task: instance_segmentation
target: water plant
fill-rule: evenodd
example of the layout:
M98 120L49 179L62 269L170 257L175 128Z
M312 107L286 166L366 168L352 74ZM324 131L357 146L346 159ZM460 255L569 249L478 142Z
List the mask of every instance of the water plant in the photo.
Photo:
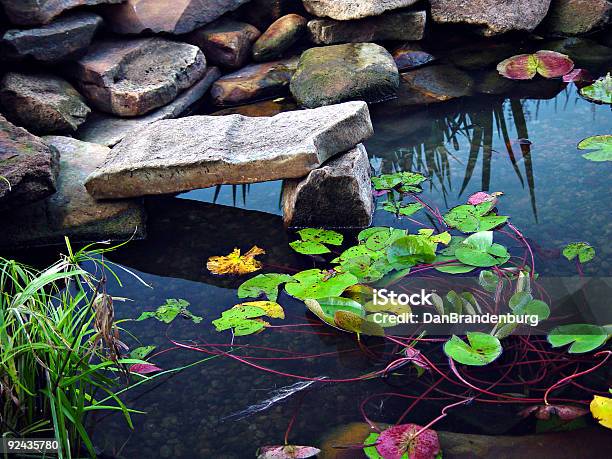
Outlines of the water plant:
M592 84L581 89L580 94L588 100L597 103L612 104L612 76L609 72L605 77L600 78Z
M557 52L546 50L542 50L532 54L523 54L511 57L498 64L497 69L500 74L507 78L517 80L531 80L538 74L546 78L553 78L562 77L572 71L574 67L573 61L566 55Z
M174 321L179 316L183 317L192 321L195 323L199 323L202 321L202 317L193 315L188 309L190 303L182 299L167 299L165 304L160 306L154 311L144 311L135 321L142 321L150 318L154 318L160 321L168 324Z
M581 150L592 151L583 155L583 158L597 162L612 161L612 135L601 135L589 137L583 140L579 143L577 148Z
M255 259L256 256L265 254L265 250L255 246L241 256L241 249L235 248L228 256L214 256L209 258L206 265L207 269L214 274L221 275L242 275L254 272L260 270L262 266L261 262Z
M328 253L330 253L330 249L326 245L340 246L343 241L343 235L335 231L322 229L306 228L297 232L301 239L290 243L290 245L296 252L307 255L318 255Z

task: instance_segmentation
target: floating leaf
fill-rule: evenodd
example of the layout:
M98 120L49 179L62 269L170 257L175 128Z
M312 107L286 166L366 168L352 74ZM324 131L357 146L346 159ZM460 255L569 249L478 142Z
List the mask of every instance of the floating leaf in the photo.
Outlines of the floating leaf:
M373 322L368 321L365 317L365 310L360 304L347 298L339 297L331 297L317 300L313 299L306 299L305 303L308 309L327 324L344 331L352 332L358 334L364 334L374 336L384 336L384 331L381 326Z
M461 205L453 208L443 217L449 227L457 229L465 233L468 233L491 230L504 223L508 220L508 216L498 216L491 212L494 206L493 202L486 202L476 205L469 205L471 204Z
M157 372L162 371L162 369L153 364L145 363L138 363L130 366L129 368L129 372L143 375Z
M573 61L566 55L552 51L543 50L533 54L523 54L512 57L501 62L497 67L498 72L504 77L515 80L531 80L537 73L546 78L552 78L561 77L569 73L574 67Z
M493 272L488 270L482 270L479 275L479 283L483 288L485 290L492 293L497 291L498 286L501 280L500 277Z
M590 404L590 409L593 416L602 426L612 429L612 399L607 397L599 396L595 395L593 400Z
M563 250L563 255L570 261L578 257L579 263L586 263L592 260L595 256L595 250L589 243L585 242L575 242L567 245Z
M444 344L444 351L449 357L458 362L466 365L479 366L487 365L497 359L502 354L502 347L499 339L491 335L479 332L474 332L466 334L469 344L454 335Z
M178 315L191 320L195 323L200 323L203 317L195 316L188 310L189 302L182 299L167 299L165 304L157 308L157 310L152 312L143 312L135 321L141 321L146 319L153 318L165 323L171 323Z
M285 289L288 294L296 298L303 300L309 298L316 299L328 297L340 296L344 291L347 288L358 283L358 279L353 274L347 273L340 273L334 270L328 271L323 271L316 269L311 269L299 273L293 276L297 282L285 284Z
M242 325L247 328L252 327L262 329L263 325L260 327L255 324L260 323L249 319L260 318L266 314L264 310L258 307L253 306L237 305L230 309L223 312L221 317L213 321L212 322L218 332L228 330ZM254 324L250 322L256 322Z
M257 452L257 459L305 459L313 457L319 454L321 451L316 448L308 446L286 445L280 445L276 446L265 446L260 448Z
M422 191L421 187L419 185L427 179L422 174L410 172L399 172L391 174L384 174L377 177L373 177L371 179L375 189L379 191L395 189L405 193L418 193Z
M413 436L423 429L421 426L414 424L403 424L390 427L379 434L373 433L365 440L364 445L374 445L376 456L372 450L368 455L368 447L364 448L365 453L369 458L380 459L434 459L440 456L440 446L437 433L433 430L427 429L422 432L416 437Z
M612 76L609 72L606 77L601 78L597 80L591 85L585 87L580 90L580 94L588 100L599 103L612 104Z
M243 275L262 269L262 263L254 259L255 256L265 254L264 250L254 245L248 252L241 256L241 250L237 248L232 251L232 253L227 256L216 256L210 257L206 265L208 270L214 274L221 275L231 274L232 275Z
M396 215L408 216L412 215L423 208L423 205L419 203L404 204L400 202L388 201L383 204L382 208L386 211L392 213Z
M236 305L231 309L237 309L245 307L255 307L260 309L264 311L266 316L275 319L284 319L285 315L282 306L275 302L269 301L256 301L252 302L248 302Z
M130 358L136 359L143 360L157 347L155 346L142 346L134 349L130 352Z
M279 285L289 282L295 282L292 276L287 274L268 273L258 275L246 281L242 284L240 286L237 293L239 298L248 298L246 297L256 298L263 294L271 301L276 301L278 297L278 289Z
M460 262L467 266L484 267L489 267L499 265L508 261L509 257L506 249L502 246L498 244L493 244L493 232L489 231L481 231L470 236L456 246L454 255Z
M587 82L591 82L594 80L588 70L582 69L575 69L563 76L563 81L567 83L571 83L572 82L576 83Z
M571 344L568 350L569 353L586 353L598 348L608 340L608 335L604 327L588 324L572 324L560 326L554 329L549 333L548 338L549 343L555 348Z
M498 197L504 194L501 192L497 192L490 194L486 192L481 191L473 194L469 197L467 203L471 205L476 205L489 202L493 203L493 205L497 205Z
M411 267L421 263L430 263L434 261L436 256L434 243L429 242L426 238L413 235L409 235L398 239L391 245L387 251L387 259L395 269L402 269Z
M578 144L578 149L583 150L592 150L592 152L582 155L585 159L596 162L612 161L612 135L601 135L589 137L583 140Z
M254 334L258 333L264 329L267 323L259 320L244 320L238 323L233 327L233 331L235 336L245 336Z
M552 416L556 416L562 420L569 421L586 415L589 411L584 408L568 405L535 405L527 408L518 413L522 417L527 417L533 414L537 419L544 420L549 420Z
M301 239L290 243L290 245L296 252L307 255L315 255L329 253L330 249L325 244L338 246L342 244L343 240L343 235L334 231L321 229L307 228L297 231Z
M360 232L358 236L358 240L365 245L366 248L373 251L379 251L389 246L398 239L407 235L407 231L395 228L381 227L372 227Z

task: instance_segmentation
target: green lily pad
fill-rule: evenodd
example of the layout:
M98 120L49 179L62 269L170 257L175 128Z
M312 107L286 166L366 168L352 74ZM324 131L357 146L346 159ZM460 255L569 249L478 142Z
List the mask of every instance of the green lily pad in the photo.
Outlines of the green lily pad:
M290 245L296 252L307 255L313 255L329 253L330 249L325 244L337 246L341 245L343 241L343 235L334 231L321 229L306 228L298 231L298 233L301 239L290 243Z
M202 322L202 317L193 315L188 309L190 303L182 299L167 299L165 304L157 308L157 310L144 312L135 320L138 321L142 321L150 318L154 318L160 321L168 324L172 322L177 316L181 315L181 316L191 320L196 324Z
M498 244L493 244L493 232L489 231L481 231L470 236L456 246L454 256L464 265L480 267L489 267L499 265L505 263L509 258L507 251L504 247ZM498 258L493 254L499 254L504 258Z
M483 288L485 290L492 293L497 291L498 284L500 283L500 277L493 272L488 270L482 270L479 275L479 283Z
M587 138L581 141L578 145L578 149L583 150L592 150L592 152L582 155L585 159L596 162L612 161L612 135L600 135Z
M156 346L143 346L133 349L130 353L130 358L134 359L143 360L150 354L155 350Z
M373 177L371 179L375 189L379 191L397 189L402 192L406 193L411 192L418 193L422 191L419 185L427 179L426 177L419 173L407 172L399 172L391 174L384 174L377 177Z
M413 235L409 235L396 240L387 251L387 259L395 269L403 269L411 267L421 263L430 263L434 261L436 256L434 244L421 237Z
M592 260L595 256L595 250L589 243L585 242L575 242L567 245L563 250L563 255L570 261L578 257L579 263L586 263Z
M540 300L535 300L529 292L519 291L512 296L509 301L509 306L515 315L520 316L530 315L538 317L540 321L548 319L550 315L550 308L546 303Z
M590 352L596 349L605 343L609 337L605 328L600 326L589 324L571 324L557 327L550 332L548 336L549 343L554 347L561 347L571 343L568 352L574 354Z
M355 333L359 335L362 334L374 336L384 336L384 329L379 325L373 322L367 320L364 308L358 303L347 298L339 297L316 299L306 299L305 303L308 309L323 321L328 324L341 330Z
M584 87L580 90L580 94L588 100L599 103L612 104L612 76L609 72L605 77L599 79L591 85Z
M308 298L315 299L329 297L340 296L347 287L354 285L358 283L357 277L349 273L341 273L334 271L323 271L316 269L312 269L298 273L292 277L298 282L285 284L285 289L288 294L296 298L303 300Z
M457 362L467 365L476 366L484 366L496 360L502 354L502 347L499 339L491 335L479 332L474 332L466 334L469 344L454 335L444 344L444 353Z
M499 216L492 213L494 202L485 202L477 205L469 205L471 204L462 205L452 208L444 217L445 222L449 227L457 229L465 233L472 233L491 230L499 226L508 220L508 216Z
M369 249L375 251L381 250L389 246L398 239L407 235L407 231L395 228L381 227L372 227L360 232L357 239Z
M290 282L296 282L292 275L272 273L260 274L246 281L239 286L237 294L239 298L256 298L263 294L271 301L276 301L278 297L278 289L279 285Z
M386 211L392 213L396 215L406 216L410 216L422 209L423 209L423 205L419 203L404 204L400 202L388 201L383 204L382 208Z
M223 312L221 317L213 321L212 322L218 332L225 331L237 327L251 319L259 318L265 316L266 312L261 308L253 306L241 306L232 308Z

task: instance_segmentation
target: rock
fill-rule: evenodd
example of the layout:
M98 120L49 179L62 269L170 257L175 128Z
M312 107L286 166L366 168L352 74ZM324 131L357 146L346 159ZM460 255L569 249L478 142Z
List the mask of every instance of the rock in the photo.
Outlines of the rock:
M354 102L331 107L283 113L270 118L249 118L238 115L224 116L195 116L156 122L128 135L114 148L105 164L89 176L86 182L87 189L95 198L115 198L175 193L223 184L237 184L302 177L339 152L345 151L372 135L372 126L367 105L362 102Z
M297 110L298 108L292 98L280 98L279 99L262 101L251 104L244 105L223 109L210 114L214 116L230 115L237 114L252 117L272 116L289 111Z
M306 30L307 20L301 16L296 14L291 14L282 17L275 21L259 38L253 46L252 51L253 59L258 62L268 61L279 57L300 39Z
M63 16L47 25L37 28L21 30L12 29L7 31L2 38L2 46L9 57L20 59L30 57L44 63L54 63L80 57L90 44L96 32L103 22L101 17L92 13L80 12Z
M460 69L469 70L496 69L497 65L504 60L510 57L518 54L531 52L528 48L514 43L503 43L493 42L486 40L475 44L456 48L451 50L449 54L449 61Z
M496 35L513 31L532 31L540 24L547 14L551 0L474 0L468 1L446 0L430 0L432 21L443 24L450 23L469 24L477 27L477 31L487 36Z
M144 32L182 34L190 32L217 19L229 11L233 11L248 0L175 0L170 4L165 0L128 0L123 3L105 8L105 14L109 27L115 32L125 34L138 34Z
M83 123L91 110L85 103L81 95L66 81L53 75L47 74L31 75L20 73L7 73L0 83L0 103L9 119L15 123L28 129L37 134L74 132Z
M612 3L608 0L553 0L547 17L541 28L548 33L566 35L576 35L585 34L603 27L610 22L612 15Z
M209 67L206 72L204 77L198 82L181 94L171 103L143 116L130 118L122 118L100 113L93 113L75 134L78 139L111 147L117 144L129 133L148 124L163 119L172 119L189 112L194 105L203 98L214 81L220 77L221 73L217 67Z
M246 22L254 25L261 30L265 30L272 23L283 16L292 13L297 13L301 14L305 11L303 7L302 0L250 0L239 8L236 15Z
M408 70L420 67L436 60L434 56L424 51L419 47L410 43L408 43L395 49L392 54L399 71Z
M302 0L307 11L312 14L319 17L327 17L338 20L350 20L359 19L371 16L377 16L387 11L414 5L419 0L315 0Z
M145 221L145 213L141 202L137 200L109 201L97 201L88 194L83 184L86 177L105 160L110 150L106 147L95 144L82 142L69 137L51 136L43 139L46 143L60 152L60 171L57 183L57 192L43 200L11 211L11 218L5 221L0 238L0 247L20 248L64 243L64 236L68 236L72 242L92 242L104 240L126 240L132 237L139 238L144 237Z
M282 193L285 225L293 227L358 228L368 227L371 223L374 206L371 183L371 167L365 147L360 144L351 150L335 157L324 164L321 168L313 170L304 179L285 180Z
M398 99L390 102L390 105L397 106L402 106L425 105L433 103L443 102L460 97L467 96L472 93L473 81L469 75L449 65L434 65L412 70L401 75L401 83L398 95Z
M225 18L222 18L214 22L189 34L186 38L188 42L197 46L204 52L208 62L232 69L239 68L245 65L250 57L252 45L261 34L259 30L253 26L244 22L240 22Z
M367 102L377 102L395 97L399 84L399 73L391 55L381 46L371 43L359 43L328 46L308 49L301 56L297 70L291 79L291 92L300 105L309 108L337 103L349 100L363 100Z
M59 165L59 156L57 150L44 144L41 139L14 125L0 115L0 178L0 210L11 208L17 208L25 204L42 199L56 192L56 181Z
M329 19L315 19L308 22L309 35L312 41L317 44L356 43L362 42L385 41L395 40L400 41L410 40L417 41L423 38L426 22L426 11L393 11L380 16L351 21L340 21Z
M240 105L261 100L283 96L288 93L290 80L296 69L299 61L298 56L284 60L247 66L236 72L223 76L215 82L211 90L212 101L215 105L222 106Z
M125 0L0 0L9 19L13 24L24 25L36 25L49 23L54 18L64 12L73 8L81 6L90 6L94 5L120 3Z
M102 111L121 116L135 116L147 113L174 100L181 91L188 88L201 79L206 69L206 61L202 52L195 46L183 43L179 43L160 38L144 38L127 40L111 40L99 42L93 45L87 54L77 62L75 74L83 93L93 106Z

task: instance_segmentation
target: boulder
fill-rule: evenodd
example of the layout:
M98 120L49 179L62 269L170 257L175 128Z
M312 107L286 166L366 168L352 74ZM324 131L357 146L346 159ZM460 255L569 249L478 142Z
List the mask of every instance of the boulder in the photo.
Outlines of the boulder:
M404 106L425 105L435 103L443 102L472 94L472 90L474 83L471 77L466 73L461 71L450 65L433 65L416 69L402 74L400 88L397 99L389 103L393 106Z
M204 52L208 62L228 68L233 69L239 68L246 64L251 54L251 49L254 42L261 34L259 30L253 26L244 22L240 22L225 18L222 18L187 35L186 39L188 42L197 46Z
M48 23L63 12L79 6L88 6L106 4L115 4L123 2L125 0L0 0L9 19L13 24L22 25L36 25Z
M340 21L329 19L315 19L308 22L309 35L312 41L317 44L358 43L362 42L383 41L395 40L400 41L417 41L423 38L426 22L426 11L393 11L379 16L351 21Z
M247 66L236 72L223 76L215 82L211 90L212 99L214 104L220 106L227 106L240 105L261 100L279 97L288 94L291 78L297 68L299 57L293 57L288 59L272 62Z
M292 227L359 228L367 227L371 224L374 207L371 183L371 167L365 147L360 144L351 150L335 157L324 164L321 168L313 170L304 179L285 180L282 193L285 225Z
M423 50L417 45L410 43L408 43L395 49L392 53L392 55L399 71L409 70L420 67L436 60L436 57Z
M181 91L185 90L201 79L206 69L206 59L198 47L184 43L179 43L160 38L142 38L127 40L109 40L95 43L84 57L78 60L74 73L83 93L92 105L102 111L120 116L133 116L142 115L168 103L175 99Z
M309 49L302 54L296 71L291 80L291 92L300 105L309 108L337 103L349 100L363 100L367 102L378 102L395 97L399 84L399 74L395 63L391 55L382 47L373 43L359 43L336 45Z
M73 86L61 78L50 74L27 74L11 72L5 75L0 84L0 103L9 119L15 123L28 129L37 134L62 133L74 132L85 120L91 110Z
M223 184L239 184L302 177L336 154L347 150L371 136L373 131L367 105L361 101L336 106L283 113L273 117L248 118L240 115L220 116L195 116L156 122L126 136L123 141L113 148L107 161L86 180L86 188L96 198L117 198L159 194L171 194Z
M4 220L3 230L0 234L0 247L20 248L64 243L64 237L68 236L72 242L92 242L104 240L126 240L132 237L139 238L144 237L145 221L145 213L141 200L96 201L88 194L83 184L86 177L105 160L110 150L104 146L80 141L69 137L51 136L43 139L46 143L60 152L60 172L57 181L57 192L43 200L11 211L11 218Z
M297 13L301 14L305 11L301 0L250 0L239 8L237 12L237 16L246 22L254 25L261 30L265 30L272 23L283 16L292 13Z
M6 32L2 39L2 46L9 57L16 59L21 59L30 57L44 63L54 63L75 58L81 56L90 44L96 32L103 22L101 17L95 14L86 12L78 12L64 16L42 27L22 30L11 29Z
M312 14L319 17L327 17L338 20L350 20L359 19L371 16L377 16L387 11L410 6L418 2L420 0L321 0L302 0L307 11Z
M174 0L170 3L166 0L128 0L123 3L107 7L105 11L105 17L110 28L117 33L128 34L138 34L144 32L182 34L190 32L217 19L226 13L234 10L249 0Z
M211 114L215 116L230 115L237 114L251 117L274 116L280 113L299 109L292 98L277 98L279 99L261 101L255 103L222 109Z
M455 23L475 26L479 32L486 36L496 35L513 31L532 31L540 24L547 14L551 0L473 0L469 1L445 0L430 0L432 21L444 24Z
M260 36L253 46L252 51L253 60L260 62L268 61L279 57L300 39L306 30L307 20L301 16L296 14L289 14L278 19Z
M542 26L544 31L551 34L568 35L576 35L585 34L601 28L610 22L612 15L612 2L608 0L553 0L547 17Z
M56 149L43 143L41 139L14 125L0 115L0 210L19 207L25 204L42 199L56 192L56 182L59 166L59 155Z
M76 134L78 139L111 147L117 144L129 133L148 124L164 119L173 119L190 112L193 106L204 97L213 82L220 77L221 73L217 67L209 67L202 79L177 97L174 101L154 111L140 117L122 118L97 112L88 117L87 121L80 127Z

